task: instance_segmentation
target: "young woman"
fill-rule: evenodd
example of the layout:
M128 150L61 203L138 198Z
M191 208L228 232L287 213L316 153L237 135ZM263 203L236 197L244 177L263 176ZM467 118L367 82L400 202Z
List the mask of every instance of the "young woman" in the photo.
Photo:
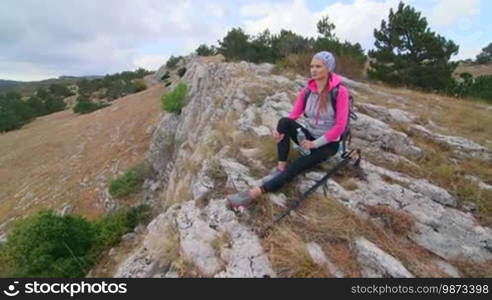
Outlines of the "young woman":
M340 84L342 79L333 72L335 67L335 57L329 52L323 51L314 55L311 61L310 70L312 78L308 82L306 88L300 91L295 101L294 106L289 116L280 119L277 126L277 130L273 133L273 137L277 144L278 152L278 163L276 169L262 180L262 185L227 197L227 204L229 208L249 205L253 199L264 193L276 191L302 172L315 166L337 152L340 138L346 126L349 112L348 101L348 93L344 86ZM304 149L309 149L311 154L299 158L287 164L287 160L291 139L298 145L297 134L298 127L304 132L306 139L299 145ZM337 86L339 88L336 101L336 109L334 112L330 99L330 91ZM306 128L295 121L304 113ZM305 104L304 101L306 89L311 90Z

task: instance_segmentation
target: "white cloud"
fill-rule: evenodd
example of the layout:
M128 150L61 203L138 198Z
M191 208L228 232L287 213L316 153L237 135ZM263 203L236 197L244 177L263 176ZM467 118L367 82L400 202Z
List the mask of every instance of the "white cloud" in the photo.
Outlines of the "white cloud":
M220 6L216 4L210 3L206 3L204 7L203 8L203 12L205 16L208 16L218 18L223 18L225 15L225 11L224 7Z
M460 47L458 55L457 55L450 60L454 60L453 61L465 59L475 59L478 54L481 53L481 48L465 47Z
M160 68L161 66L165 64L169 57L157 55L143 55L135 58L134 58L133 62L133 66L136 68L143 68L147 70L156 70Z
M446 30L442 33L447 39L451 39L460 46L459 52L457 56L452 58L455 60L458 59L465 59L470 58L474 59L481 49L478 45L482 45L484 40L487 40L486 33L487 35L487 30L485 29L474 27L472 21L468 18L462 18L450 29Z
M335 33L340 39L360 43L366 50L373 47L373 30L379 27L382 19L387 19L390 8L396 8L400 0L357 0L332 2L317 10L308 9L307 0L257 0L253 3L245 0L230 3L225 1L201 2L197 0L176 0L172 1L152 0L131 1L127 0L108 0L104 1L88 0L75 6L73 1L46 0L42 1L26 0L22 1L3 1L0 13L0 78L26 80L63 75L91 75L118 72L141 66L152 70L161 59L166 60L169 55L184 55L194 50L201 44L215 45L233 27L241 26L248 34L256 34L266 29L275 34L282 29L288 29L304 36L317 36L316 23L326 14L336 26ZM418 8L428 18L431 28L436 28L440 33L461 45L460 56L475 52L468 45L481 45L487 30L473 27L473 21L478 12L479 0L435 0L425 4L426 9ZM411 4L423 3L422 0L407 0Z
M240 15L246 18L243 22L245 31L249 34L255 34L268 29L273 33L277 33L282 29L288 29L300 34L307 36L312 36L316 33L317 14L309 11L304 0L294 0L289 3L272 3L250 4L243 6L240 10Z
M364 48L372 47L373 43L373 29L379 28L382 18L387 19L390 8L396 8L398 4L399 0L386 0L382 1L368 0L357 0L348 4L338 2L327 6L319 11L310 11L307 6L304 0L292 0L291 2L281 3L270 3L252 4L242 7L240 11L242 16L248 18L244 21L245 31L251 34L260 32L268 28L271 32L277 33L282 29L288 29L305 36L317 36L317 31L316 24L323 16L328 15L331 22L336 25L335 34L343 40L361 43Z
M0 77L2 79L13 79L23 81L36 81L45 79L50 78L57 78L60 74L59 70L54 70L50 68L42 67L41 69L38 65L27 62L15 61L17 62L8 61L0 58L0 68L1 72ZM22 76L18 76L21 71Z
M43 1L9 1L3 3L0 12L0 57L4 59L0 74L1 79L29 80L34 76L31 67L44 73L44 77L53 76L54 71L58 75L74 75L103 74L123 71L132 68L137 60L141 62L142 55L168 54L169 51L181 51L179 42L185 38L208 37L211 26L198 17L201 12L193 7L191 0L177 0L172 2L157 0L142 0L137 2L128 0L86 1L75 7L73 1L62 2L51 0ZM153 45L165 45L162 49Z
M373 34L375 28L379 28L382 19L387 19L391 8L396 10L399 1L397 0L374 1L368 0L357 0L350 4L336 3L325 8L320 15L328 15L330 19L336 26L335 33L339 38L353 42L359 42L365 48L372 48L374 39Z
M442 28L447 27L454 24L458 20L465 17L471 17L477 14L479 10L480 0L438 0L432 9L430 16L430 22L436 26Z

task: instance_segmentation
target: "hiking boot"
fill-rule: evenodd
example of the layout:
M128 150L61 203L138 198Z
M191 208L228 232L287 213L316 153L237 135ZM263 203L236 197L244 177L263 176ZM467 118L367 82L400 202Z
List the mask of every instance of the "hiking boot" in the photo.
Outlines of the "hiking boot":
M248 190L247 190L228 196L227 199L227 208L230 209L235 209L241 207L246 207L252 202L253 198L250 194Z
M271 171L268 175L262 178L261 181L262 184L266 183L266 182L271 180L283 172L277 167L275 167L275 169Z

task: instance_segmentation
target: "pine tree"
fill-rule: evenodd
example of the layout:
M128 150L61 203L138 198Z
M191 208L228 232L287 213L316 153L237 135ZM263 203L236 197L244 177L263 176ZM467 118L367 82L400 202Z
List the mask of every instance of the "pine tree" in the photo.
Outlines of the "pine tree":
M222 41L218 41L219 43L219 53L223 54L227 59L248 60L248 52L251 48L249 41L249 36L240 28L234 28L229 31Z
M278 53L283 57L284 57L290 54L299 54L308 51L312 44L309 39L295 33L290 30L286 30L282 29L275 42Z
M449 62L450 57L457 54L459 48L454 42L443 37L430 30L426 19L412 7L400 1L397 12L390 11L388 21L382 20L380 30L374 29L375 43L376 50L369 51L369 55L372 59L371 68L368 72L370 78L379 80L396 85L404 85L422 88L426 90L432 89L443 90L453 84L452 73L458 64Z
M489 45L483 48L481 53L477 55L476 59L476 63L479 64L488 64L492 63L492 43L489 44Z
M213 46L209 47L205 44L201 44L195 51L198 56L213 56L217 54L217 49Z
M21 99L21 95L15 92L10 92L4 95L0 95L0 132L8 131L19 128L25 123L29 120L35 116L31 108L26 102Z
M327 39L334 39L336 38L334 33L333 32L335 28L336 28L334 24L329 21L329 17L328 16L324 16L317 24L317 30L320 35Z

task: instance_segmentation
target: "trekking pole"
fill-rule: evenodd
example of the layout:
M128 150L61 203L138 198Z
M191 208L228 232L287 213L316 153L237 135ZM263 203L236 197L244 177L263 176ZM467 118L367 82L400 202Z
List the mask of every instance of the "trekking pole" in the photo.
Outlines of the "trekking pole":
M268 230L298 207L308 196L320 186L326 183L327 179L340 169L344 167L348 164L351 159L354 159L354 151L357 155L357 159L354 164L354 165L358 166L361 158L360 153L360 149L352 150L349 152L342 154L342 160L329 171L309 189L300 195L300 196L290 207L280 214L262 230L258 232L260 236L265 236Z

